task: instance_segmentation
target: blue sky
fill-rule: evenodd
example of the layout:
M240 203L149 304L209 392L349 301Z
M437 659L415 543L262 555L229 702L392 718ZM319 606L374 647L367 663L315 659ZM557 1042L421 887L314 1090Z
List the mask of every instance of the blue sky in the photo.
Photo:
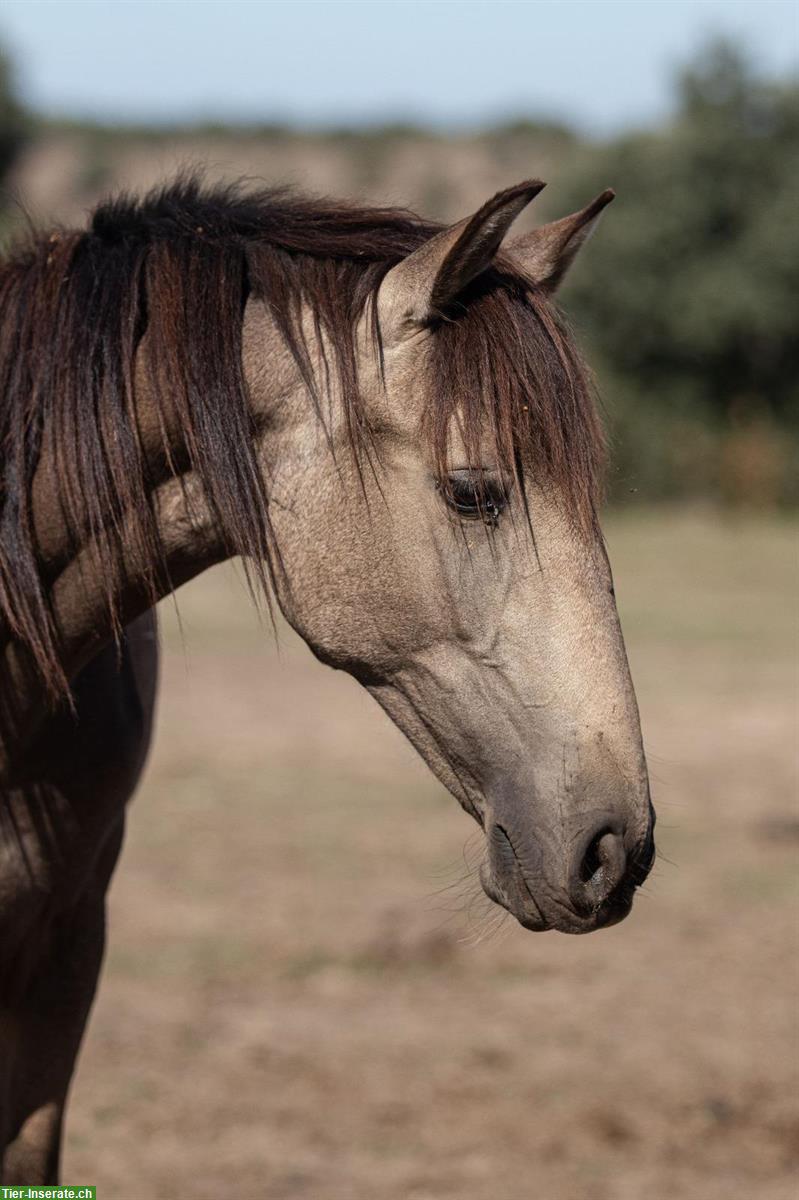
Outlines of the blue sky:
M407 118L444 126L483 124L507 115L542 115L565 119L597 133L656 121L668 112L672 72L712 33L725 32L740 37L763 70L784 73L799 62L799 7L794 0L432 0L164 0L4 0L0 13L0 39L13 53L24 100L48 113L128 120L218 119L283 120L300 124L368 123Z

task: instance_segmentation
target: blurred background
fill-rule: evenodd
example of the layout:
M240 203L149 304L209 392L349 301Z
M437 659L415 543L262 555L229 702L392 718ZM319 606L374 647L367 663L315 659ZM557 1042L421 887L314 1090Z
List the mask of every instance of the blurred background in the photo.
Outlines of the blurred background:
M38 2L6 0L0 13L0 232L8 240L28 221L76 223L108 191L144 188L196 163L212 178L248 178L411 208L444 220L460 218L500 188L534 174L550 182L535 204L535 221L564 215L610 185L618 196L562 293L562 303L596 372L613 449L606 528L653 777L661 859L627 923L586 939L528 935L480 898L469 822L356 684L321 668L287 630L259 626L231 566L200 578L163 609L165 663L156 748L131 816L127 849L112 891L108 964L75 1086L67 1139L66 1176L124 1200L152 1193L213 1198L229 1182L242 1197L512 1200L523 1198L794 1200L799 1136L797 949L797 523L799 447L796 304L799 263L799 18L796 5L775 0L489 3Z

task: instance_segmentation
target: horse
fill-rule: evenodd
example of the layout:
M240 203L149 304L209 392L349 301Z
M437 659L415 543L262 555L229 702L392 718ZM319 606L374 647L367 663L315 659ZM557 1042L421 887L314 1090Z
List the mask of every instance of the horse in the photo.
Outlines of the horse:
M527 929L585 933L621 921L652 864L654 819L638 715L598 516L605 449L593 385L554 299L556 289L614 193L606 190L581 211L506 240L511 225L545 185L533 179L501 191L466 219L445 227L402 210L307 198L289 190L207 185L198 176L184 176L140 199L123 194L98 206L85 229L28 235L0 265L0 956L0 1140L5 1184L56 1182L68 1086L98 980L105 939L105 894L122 845L126 804L138 781L150 741L157 674L156 602L211 565L240 555L255 600L282 614L324 664L348 672L370 692L484 833L481 886Z

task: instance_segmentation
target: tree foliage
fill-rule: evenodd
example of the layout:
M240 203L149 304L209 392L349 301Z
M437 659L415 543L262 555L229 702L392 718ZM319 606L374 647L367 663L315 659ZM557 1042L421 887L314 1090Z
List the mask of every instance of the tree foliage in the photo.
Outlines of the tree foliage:
M650 495L720 491L753 499L790 497L791 441L799 424L799 344L796 337L796 298L799 291L799 228L795 213L799 190L799 85L759 79L735 47L717 42L680 74L676 117L666 130L625 136L590 151L570 182L576 208L597 185L613 184L619 196L569 286L566 305L593 342L615 428L622 486L633 482Z
M21 106L17 100L13 84L13 74L10 61L0 49L0 184L3 181L26 139L27 127L25 115Z

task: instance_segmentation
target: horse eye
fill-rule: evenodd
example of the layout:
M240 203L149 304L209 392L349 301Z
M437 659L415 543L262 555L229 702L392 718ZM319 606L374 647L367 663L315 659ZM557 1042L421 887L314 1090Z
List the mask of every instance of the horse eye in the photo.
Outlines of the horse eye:
M481 519L489 526L496 526L500 516L507 504L507 494L501 483L477 471L464 470L450 473L438 486L448 506L462 518L471 519Z

